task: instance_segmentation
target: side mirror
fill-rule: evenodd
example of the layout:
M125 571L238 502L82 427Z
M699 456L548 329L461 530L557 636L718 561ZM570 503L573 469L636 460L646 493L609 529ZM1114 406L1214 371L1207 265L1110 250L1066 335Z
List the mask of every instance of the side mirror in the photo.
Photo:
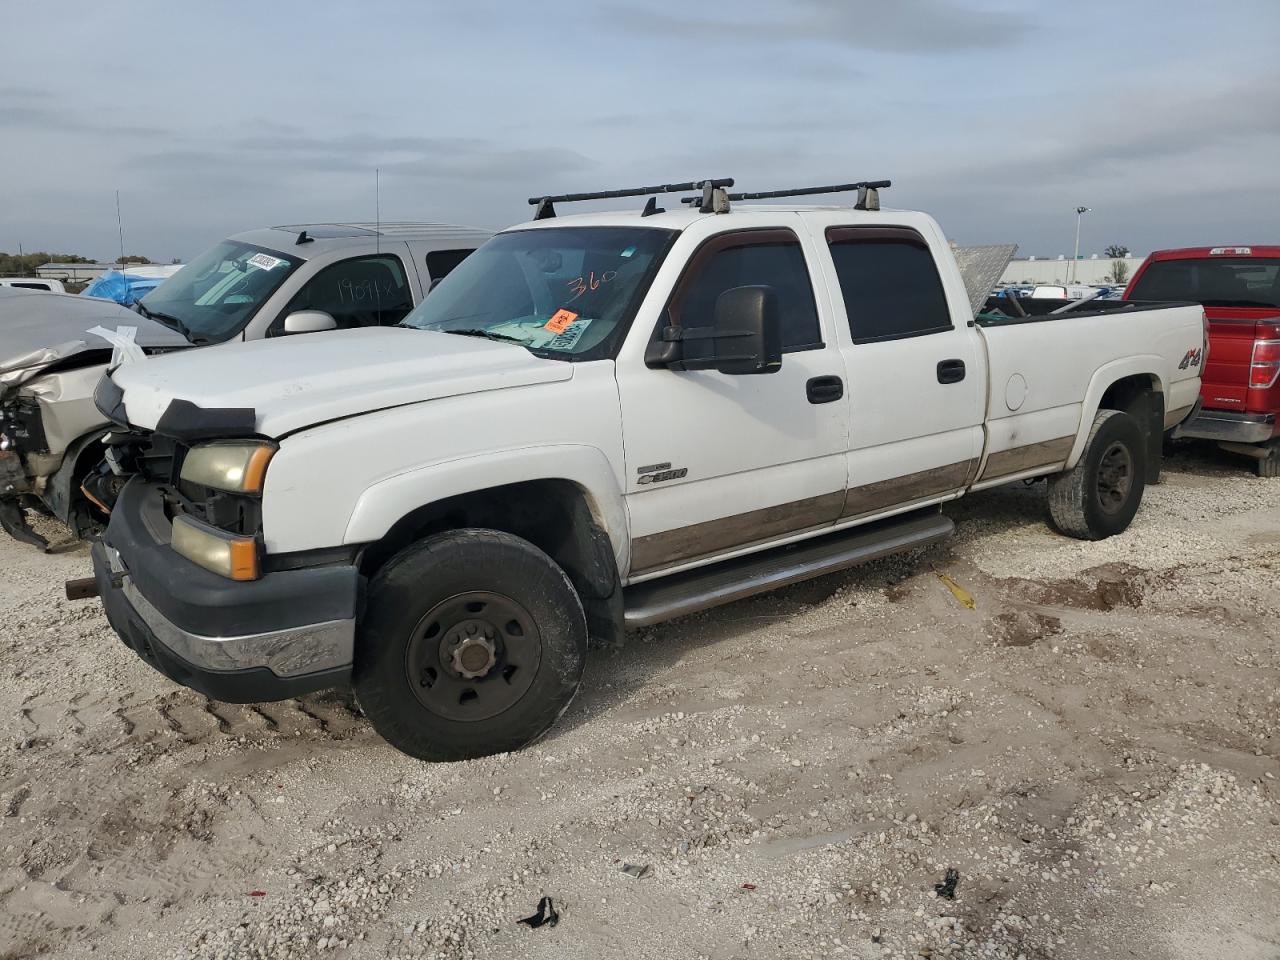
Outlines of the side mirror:
M330 314L324 311L314 310L304 310L291 313L284 319L284 334L292 334L314 332L337 329L336 319Z
M732 375L774 373L781 367L781 322L776 291L772 287L760 285L731 288L718 295L710 327L666 327L658 340L652 341L646 350L645 361L648 367L681 370L715 369L721 373ZM687 356L685 345L694 341L711 342L711 356Z
M782 359L780 314L776 290L769 286L743 286L726 290L717 297L713 318L714 367L719 373L734 375L774 373L780 368Z
M441 283L444 278L442 277L438 277L431 279L428 289L428 293L432 291Z

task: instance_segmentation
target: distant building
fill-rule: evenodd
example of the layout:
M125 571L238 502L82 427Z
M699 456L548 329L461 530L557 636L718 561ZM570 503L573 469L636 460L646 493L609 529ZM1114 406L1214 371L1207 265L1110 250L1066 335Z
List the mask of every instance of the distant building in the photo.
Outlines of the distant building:
M1076 261L1073 270L1071 258L1063 256L1052 258L1041 258L1035 257L1014 259L1008 265L1001 278L1001 282L1007 284L1063 284L1069 282L1096 285L1112 283L1111 277L1115 260L1097 254ZM1145 258L1130 256L1118 259L1125 265L1126 282L1132 277Z
M118 268L118 264L106 263L47 263L38 267L36 272L39 277L49 279L57 279L65 282L82 283L92 281L107 271Z
M47 279L57 279L65 282L80 283L91 282L107 271L118 270L137 276L164 277L172 275L182 265L127 263L123 267L117 263L47 263L38 267L36 272L39 277Z

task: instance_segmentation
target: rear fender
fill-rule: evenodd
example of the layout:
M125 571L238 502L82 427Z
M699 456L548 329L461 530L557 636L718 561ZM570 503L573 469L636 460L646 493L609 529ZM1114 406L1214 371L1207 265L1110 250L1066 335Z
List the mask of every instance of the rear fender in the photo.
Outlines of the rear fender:
M1111 386L1124 378L1134 376L1145 376L1154 380L1156 390L1163 395L1167 385L1164 377L1158 372L1168 364L1168 360L1156 355L1138 355L1111 362L1099 368L1089 382L1081 409L1082 413L1075 441L1066 464L1067 469L1074 467L1081 457L1095 417L1100 408L1103 397Z

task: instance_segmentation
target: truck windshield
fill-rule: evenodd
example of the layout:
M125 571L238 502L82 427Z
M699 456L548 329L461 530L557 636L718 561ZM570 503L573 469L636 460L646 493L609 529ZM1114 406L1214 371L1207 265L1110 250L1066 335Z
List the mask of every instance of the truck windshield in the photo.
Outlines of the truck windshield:
M552 227L506 232L491 239L463 261L401 324L414 328L516 342L543 356L571 360L597 359L611 356L677 233L657 228L611 227Z
M202 254L139 300L139 312L176 329L194 343L218 343L234 337L245 327L259 308L303 261L271 250L227 239Z
M1280 307L1280 259L1248 257L1214 257L1202 259L1159 260L1149 264L1127 295L1130 300L1199 302L1205 306L1275 308Z

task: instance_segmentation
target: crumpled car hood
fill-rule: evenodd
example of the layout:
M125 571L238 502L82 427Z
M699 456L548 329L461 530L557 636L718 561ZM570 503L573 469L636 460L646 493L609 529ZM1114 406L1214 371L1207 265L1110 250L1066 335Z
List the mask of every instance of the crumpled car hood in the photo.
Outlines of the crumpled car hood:
M224 344L208 350L186 351L119 365L109 376L123 394L124 414L131 425L154 430L173 400L187 401L203 409L252 409L256 433L277 438L313 425L398 406L454 396L570 380L574 364L535 356L521 346L462 336L403 328L369 328L314 333L249 342Z
M22 289L0 288L0 395L39 375L48 368L83 353L85 365L96 362L107 363L112 351L111 345L96 335L86 334L89 329L100 326L109 330L124 326L136 327L135 341L145 349L168 349L192 346L181 334L115 303L95 298Z

